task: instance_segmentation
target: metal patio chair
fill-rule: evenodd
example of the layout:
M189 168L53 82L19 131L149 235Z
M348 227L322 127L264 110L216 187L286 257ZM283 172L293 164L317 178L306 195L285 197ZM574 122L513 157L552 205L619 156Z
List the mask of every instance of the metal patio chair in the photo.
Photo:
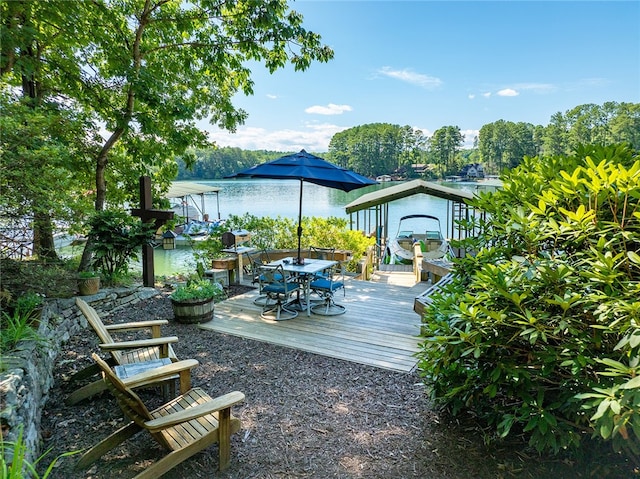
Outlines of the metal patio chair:
M341 262L324 270L321 275L316 276L310 283L310 291L320 297L321 301L311 307L311 311L315 314L329 316L344 314L346 311L346 306L336 303L334 297L336 292L342 288L343 296L346 296L344 280L344 271Z
M300 283L290 274L285 272L282 265L273 266L265 265L259 268L259 274L260 290L266 294L269 300L263 307L261 317L278 321L292 319L298 316L298 312L286 307L292 300L292 295L300 293Z

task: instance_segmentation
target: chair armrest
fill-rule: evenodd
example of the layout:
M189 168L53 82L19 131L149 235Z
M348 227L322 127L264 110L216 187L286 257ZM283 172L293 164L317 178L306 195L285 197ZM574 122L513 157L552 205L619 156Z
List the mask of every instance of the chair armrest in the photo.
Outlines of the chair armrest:
M200 364L196 359L190 359L188 360L181 360L168 365L162 366L145 371L121 380L128 388L135 388L159 382L163 380L168 379L177 374L187 373L190 377L190 370ZM183 378L181 376L181 383L183 382Z
M230 408L234 405L244 401L245 396L243 392L235 391L212 399L204 403L187 409L145 422L145 426L151 432L155 432L211 413Z
M150 328L154 326L160 326L168 324L168 320L148 320L150 321L131 322L105 325L105 329L109 331L130 331L139 329Z
M178 342L178 337L172 336L171 337L153 338L140 340L126 341L111 343L106 343L98 344L100 348L106 351L121 350L134 349L165 345Z

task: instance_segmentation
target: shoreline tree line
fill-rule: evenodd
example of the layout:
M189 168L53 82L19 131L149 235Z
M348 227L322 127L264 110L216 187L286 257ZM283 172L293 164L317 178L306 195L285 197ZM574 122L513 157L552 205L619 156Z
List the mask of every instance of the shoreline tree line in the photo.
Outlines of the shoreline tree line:
M386 123L375 123L356 126L335 134L330 141L328 152L316 154L336 164L373 178L387 173L406 178L440 179L458 174L463 166L472 163L482 163L485 173L498 175L505 169L517 168L525 156L568 155L582 144L602 144L627 143L633 148L640 148L640 103L619 103L611 101L600 105L590 104L580 105L563 113L559 112L552 116L547 126L500 120L482 126L477 137L473 138L474 148L468 149L463 148L466 139L458 126L443 126L427 137L420 129ZM178 179L220 179L235 172L293 152L278 152L262 150L251 151L233 147L190 149L188 159L178 158ZM413 165L424 165L423 174L417 173Z

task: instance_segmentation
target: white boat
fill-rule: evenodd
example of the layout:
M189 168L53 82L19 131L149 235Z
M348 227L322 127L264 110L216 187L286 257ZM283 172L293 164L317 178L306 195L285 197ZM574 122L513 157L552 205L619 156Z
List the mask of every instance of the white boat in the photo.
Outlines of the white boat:
M179 226L173 231L176 233L175 244L179 246L191 245L193 241L201 241L207 238L212 233L225 223L225 220L209 221L192 220L185 224Z
M212 231L225 222L220 217L218 198L220 188L195 182L183 181L175 181L171 185L165 197L170 200L174 200L170 208L174 213L174 218L180 222L173 231L176 235L175 246L190 246L195 241L201 241L207 238ZM217 219L210 220L209 214L205 212L205 196L212 196L216 196L217 212ZM198 195L200 199L200 207L196 200Z
M404 216L400 219L399 224L398 231L395 237L388 239L383 257L383 264L412 264L414 257L414 248L416 244L419 244L424 259L436 259L445 257L449 252L450 248L449 244L441 233L440 222L438 218L430 215L422 215L418 214Z

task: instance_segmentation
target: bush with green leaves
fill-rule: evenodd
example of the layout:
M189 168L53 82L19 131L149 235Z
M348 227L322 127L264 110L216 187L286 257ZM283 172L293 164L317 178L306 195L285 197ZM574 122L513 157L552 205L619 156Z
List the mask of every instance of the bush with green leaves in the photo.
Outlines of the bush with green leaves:
M173 301L204 300L213 298L216 302L226 298L226 294L223 287L220 283L210 281L206 279L191 279L184 285L178 286L170 296Z
M30 291L20 295L16 300L14 305L15 311L21 314L31 315L32 316L38 312L38 310L42 308L43 304L43 296L34 292Z
M38 319L39 309L42 305L42 297L35 293L28 292L17 298L13 306L2 311L0 317L0 354L14 350L20 341L34 341L41 345L46 344L47 339L38 333L36 324Z
M124 210L113 209L96 212L90 221L90 239L92 240L93 268L100 271L102 279L108 282L116 282L119 278L127 275L130 259L138 259L140 247L150 242L155 232L155 226L154 222L144 223L133 217Z
M571 157L525 158L521 165L503 176L503 190L482 194L473 204L487 213L485 219L469 219L464 226L477 228L479 234L458 244L467 250L467 257L455 261L453 284L425 311L419 362L420 371L434 399L451 412L470 411L494 429L495 435L524 434L538 451L578 450L585 436L610 442L613 448L640 462L640 157L626 146L583 146Z
M375 238L368 238L359 231L350 230L346 219L335 217L322 218L318 217L304 217L301 244L302 249L307 250L311 245L319 247L329 247L352 252L354 264L358 261L370 246L375 245ZM247 213L242 216L231 215L228 220L226 226L233 229L244 229L252 233L252 242L255 247L266 249L292 249L298 247L297 230L297 220L279 217L275 218L254 216ZM355 271L355 264L346 266L351 271Z

